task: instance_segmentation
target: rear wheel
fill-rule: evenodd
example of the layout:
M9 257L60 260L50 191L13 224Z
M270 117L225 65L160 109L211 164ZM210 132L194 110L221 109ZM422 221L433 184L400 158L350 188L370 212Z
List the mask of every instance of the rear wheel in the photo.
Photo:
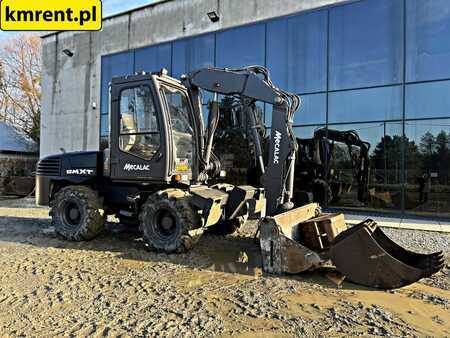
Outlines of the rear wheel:
M77 241L91 240L104 230L105 217L103 209L103 203L97 192L88 187L82 186L68 186L57 192L50 203L50 214L55 231L59 235L68 240Z
M192 248L193 244L193 240L189 232L200 227L201 223L200 217L191 206L189 202L189 194L181 190L172 189L170 190L162 191L150 196L143 206L140 215L140 225L144 240L150 249L167 253L184 252Z

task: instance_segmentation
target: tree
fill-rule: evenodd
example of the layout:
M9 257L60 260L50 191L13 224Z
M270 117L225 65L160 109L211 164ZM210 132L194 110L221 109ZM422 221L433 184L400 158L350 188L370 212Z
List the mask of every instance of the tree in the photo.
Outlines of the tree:
M38 143L40 134L40 114L41 108L40 104L41 94L41 49L40 38L36 36L23 34L6 41L0 45L0 119L8 122L20 131Z
M421 138L420 149L422 153L431 156L433 153L436 140L434 136L431 132L427 131Z
M386 135L376 146L371 157L373 163L375 168L380 175L379 180L384 180L385 183L398 183L402 180L400 174L402 167L403 152L405 151L405 167L410 177L416 177L421 170L419 154L418 148L414 141L411 141L406 137L395 135L394 136Z

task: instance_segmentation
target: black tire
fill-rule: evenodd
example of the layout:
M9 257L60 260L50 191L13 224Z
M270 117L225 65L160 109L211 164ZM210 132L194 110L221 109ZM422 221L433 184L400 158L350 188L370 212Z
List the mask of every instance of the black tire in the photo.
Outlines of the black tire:
M50 202L50 215L52 218L52 224L57 234L65 239L73 241L85 241L93 239L104 230L106 217L103 210L103 202L97 192L86 186L68 186L58 191Z
M140 226L144 240L150 249L155 251L169 253L181 253L191 249L194 243L189 231L196 229L202 226L200 217L191 206L189 202L189 193L174 188L169 190L161 191L149 197L142 207L140 215Z

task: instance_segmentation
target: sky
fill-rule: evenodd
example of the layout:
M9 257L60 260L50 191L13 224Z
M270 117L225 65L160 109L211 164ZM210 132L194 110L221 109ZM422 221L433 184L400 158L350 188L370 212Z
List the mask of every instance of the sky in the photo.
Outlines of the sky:
M122 12L127 10L146 5L152 3L160 1L158 0L102 0L103 8L103 17ZM8 32L0 31L0 41L5 40L17 34L16 32Z

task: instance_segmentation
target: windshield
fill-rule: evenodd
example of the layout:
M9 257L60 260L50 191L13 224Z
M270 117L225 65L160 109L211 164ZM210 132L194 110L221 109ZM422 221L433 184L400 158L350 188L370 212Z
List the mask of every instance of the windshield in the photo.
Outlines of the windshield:
M191 171L193 161L194 143L194 131L192 125L191 110L188 98L184 92L175 88L163 86L162 89L163 97L165 95L169 110L172 128L173 142L174 147L176 171Z

